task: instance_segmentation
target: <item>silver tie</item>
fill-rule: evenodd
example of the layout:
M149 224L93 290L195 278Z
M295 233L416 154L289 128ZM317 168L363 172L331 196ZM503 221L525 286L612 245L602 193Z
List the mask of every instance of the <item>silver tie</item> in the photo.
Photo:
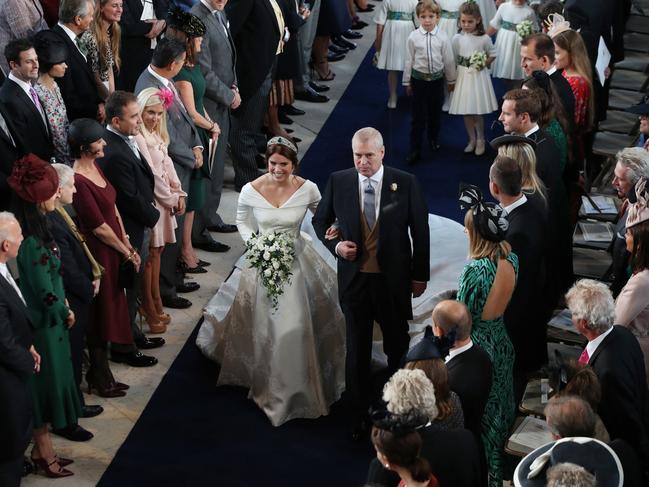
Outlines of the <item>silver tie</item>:
M364 197L363 210L365 217L366 222L370 230L374 227L376 220L375 195L375 191L371 179L367 178L366 181L366 185L364 191Z

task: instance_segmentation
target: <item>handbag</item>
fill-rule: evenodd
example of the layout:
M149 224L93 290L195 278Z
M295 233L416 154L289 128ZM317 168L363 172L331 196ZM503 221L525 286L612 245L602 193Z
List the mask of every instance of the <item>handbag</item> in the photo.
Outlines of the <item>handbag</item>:
M127 260L120 263L118 271L118 277L117 281L120 288L125 288L125 289L133 287L135 280L136 274L135 267L132 261Z

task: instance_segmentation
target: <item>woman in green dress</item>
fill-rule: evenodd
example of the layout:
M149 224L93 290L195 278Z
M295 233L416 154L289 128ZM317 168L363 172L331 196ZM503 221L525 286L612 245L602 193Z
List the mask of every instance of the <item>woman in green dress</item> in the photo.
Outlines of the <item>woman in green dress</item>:
M20 278L20 289L29 312L34 332L34 347L41 356L40 372L32 376L30 385L33 398L33 433L35 446L31 454L33 462L45 471L48 477L61 477L73 475L65 466L73 461L55 456L48 430L50 425L54 429L61 429L76 423L81 411L79 392L74 378L68 330L74 324L75 318L66 301L61 273L59 250L49 230L45 214L56 210L56 201L59 195L59 180L54 167L31 154L15 162L8 184L14 192L13 199L13 209L24 233L24 239L19 249L17 260Z
M205 203L207 187L205 179L210 177L209 159L209 142L215 143L220 131L219 126L210 119L204 108L203 99L206 88L206 83L197 61L201 48L202 37L205 33L206 29L202 21L197 17L176 7L167 19L168 25L165 36L179 40L186 44L186 58L185 65L174 79L180 97L188 113L198 130L204 148L202 166L194 168L189 189L185 216L183 226L183 235L181 253L181 258L185 271L191 273L203 273L208 272L201 266L192 246L192 228L194 220L194 211L202 209Z
M504 325L503 315L514 290L518 272L518 257L511 252L511 245L504 240L508 224L502 208L496 204L484 202L479 188L469 185L460 185L460 206L466 210L465 225L469 240L469 256L472 260L466 265L460 277L457 299L467 305L471 313L473 322L471 339L490 355L493 368L492 386L482 420L482 436L488 463L490 487L502 487L502 455L505 441L515 416L515 409L513 393L513 375L514 349Z

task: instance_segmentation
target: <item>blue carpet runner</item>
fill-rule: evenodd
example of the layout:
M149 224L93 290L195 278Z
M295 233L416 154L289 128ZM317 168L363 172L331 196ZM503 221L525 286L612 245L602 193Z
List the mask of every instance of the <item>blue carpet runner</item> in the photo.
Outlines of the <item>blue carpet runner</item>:
M218 367L202 356L194 343L199 323L163 379L135 425L98 484L102 487L149 486L185 486L242 487L262 485L266 487L351 487L363 485L369 461L375 453L369 443L353 443L348 438L348 419L342 403L334 405L330 416L314 420L295 420L275 429L241 388L215 387ZM467 139L461 117L444 115L440 140L443 149L433 156L425 150L420 164L408 168L403 161L408 151L410 119L408 97L401 96L397 110L386 110L387 84L385 74L371 66L372 48L368 53L341 99L301 162L301 175L316 182L322 190L331 171L352 167L351 138L356 129L372 125L383 133L386 147L385 164L413 172L417 177L426 195L429 211L460 221L461 216L457 203L457 188L460 181L478 184L487 192L487 170L493 154L488 152L484 157L462 154ZM484 124L489 127L494 117Z

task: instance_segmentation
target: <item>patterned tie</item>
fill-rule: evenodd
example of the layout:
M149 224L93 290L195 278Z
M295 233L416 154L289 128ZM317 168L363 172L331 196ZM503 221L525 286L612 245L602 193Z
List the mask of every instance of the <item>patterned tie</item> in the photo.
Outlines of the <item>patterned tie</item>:
M227 22L225 19L225 13L221 11L215 11L215 15L220 24L223 26L226 36L227 38L228 34L227 26Z
M33 102L42 118L46 129L49 132L48 128L47 119L43 108L37 94L36 90L32 87L30 87L29 91Z
M375 197L375 191L370 178L366 178L366 185L364 191L364 197L363 210L365 217L366 222L370 230L373 228L376 220Z
M579 363L584 364L588 364L589 360L589 356L587 351L585 347L578 360Z

